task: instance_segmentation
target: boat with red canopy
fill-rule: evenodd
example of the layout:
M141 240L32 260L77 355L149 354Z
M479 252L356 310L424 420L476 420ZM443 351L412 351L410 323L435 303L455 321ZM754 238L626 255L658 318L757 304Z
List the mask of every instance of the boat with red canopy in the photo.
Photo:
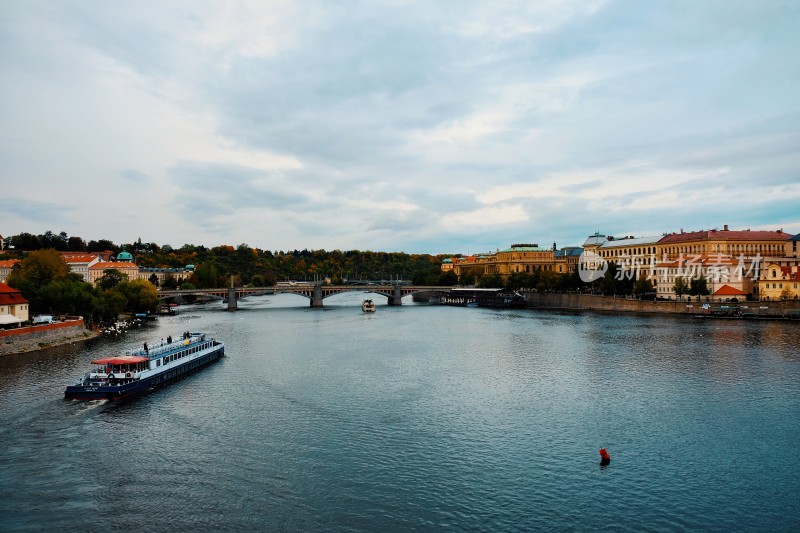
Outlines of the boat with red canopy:
M169 336L166 342L162 341L151 346L146 343L141 347L121 355L96 359L90 362L95 366L73 385L67 386L64 399L88 400L101 399L121 399L168 383L206 366L224 356L224 343L212 338L207 338L206 334L185 332L180 340L174 341Z

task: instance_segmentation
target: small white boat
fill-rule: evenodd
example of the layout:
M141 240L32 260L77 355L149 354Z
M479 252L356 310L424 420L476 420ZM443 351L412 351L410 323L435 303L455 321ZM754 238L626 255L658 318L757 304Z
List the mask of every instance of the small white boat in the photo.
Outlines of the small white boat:
M362 311L365 312L370 313L374 313L376 310L376 306L374 302L370 299L369 299L362 301Z

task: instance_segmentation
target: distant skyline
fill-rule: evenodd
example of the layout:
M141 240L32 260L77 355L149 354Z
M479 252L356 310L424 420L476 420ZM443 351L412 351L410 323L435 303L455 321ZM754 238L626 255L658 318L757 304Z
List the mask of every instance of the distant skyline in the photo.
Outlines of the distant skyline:
M376 2L260 1L127 2L45 1L0 3L0 234L63 232L88 239L180 245L248 245L267 250L352 249L436 254L489 251L519 242L575 247L593 233L642 236L721 227L800 231L800 3L772 1L602 1L420 2L393 0Z

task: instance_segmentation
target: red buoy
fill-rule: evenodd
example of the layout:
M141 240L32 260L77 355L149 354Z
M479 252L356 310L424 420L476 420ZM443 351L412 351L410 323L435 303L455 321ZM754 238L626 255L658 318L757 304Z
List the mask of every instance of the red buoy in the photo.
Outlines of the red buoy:
M610 456L605 448L601 448L599 451L601 458L600 464L603 465L607 465L609 464L611 459Z

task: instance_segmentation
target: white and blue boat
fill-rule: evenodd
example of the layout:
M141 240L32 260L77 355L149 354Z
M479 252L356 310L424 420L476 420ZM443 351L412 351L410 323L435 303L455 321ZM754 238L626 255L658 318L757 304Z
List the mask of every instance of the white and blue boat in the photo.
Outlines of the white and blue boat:
M107 399L116 400L131 396L167 384L204 367L224 356L224 343L215 339L209 338L203 333L193 333L187 332L178 340L157 343L150 347L145 343L141 349L130 350L119 356L100 358L90 362L95 366L73 385L67 386L64 399L87 400Z

